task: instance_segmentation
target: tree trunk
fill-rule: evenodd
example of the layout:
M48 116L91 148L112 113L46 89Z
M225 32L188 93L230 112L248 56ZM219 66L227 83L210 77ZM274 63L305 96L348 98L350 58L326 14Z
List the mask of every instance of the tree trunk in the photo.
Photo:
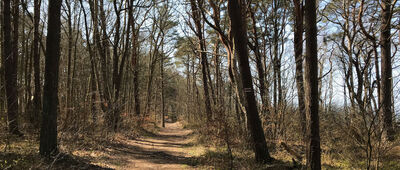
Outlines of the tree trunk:
M162 112L161 115L162 127L165 127L165 106L164 89L164 57L163 55L160 62L160 66L161 82L161 111Z
M381 41L380 39L382 57L381 60L381 91L380 96L381 94L380 101L381 105L380 112L382 118L381 120L383 124L384 136L388 141L394 141L394 133L392 125L392 73L391 50L391 18L391 0L383 0L381 3L382 10L381 27Z
M318 92L318 62L317 39L316 10L316 0L305 0L305 15L306 41L306 49L305 72L305 80L306 86L305 90L306 94L305 98L306 100L306 112L310 119L310 123L309 146L308 153L309 157L307 161L308 168L313 170L317 170L321 169L321 151L320 146L319 123L319 118L318 111L319 107Z
M71 99L71 88L72 90L71 83L71 79L72 55L72 46L73 42L72 19L72 15L71 6L69 0L67 0L65 1L66 5L67 21L68 39L67 56L67 80L66 91L67 89L66 98L66 120L67 122L71 121L75 121L71 118L74 117L70 114L72 114Z
M90 83L91 89L91 108L93 124L97 122L97 117L96 100L96 90L97 92L96 85L96 77L95 73L96 71L95 66L96 68L94 59L95 57L95 53L91 47L89 30L87 21L87 17L86 13L82 0L80 0L81 8L83 9L85 29L86 37L87 47L89 54L91 66L91 79Z
M40 115L42 102L41 97L41 91L40 70L40 52L39 47L40 37L39 30L40 14L40 10L41 0L35 0L34 3L34 30L33 51L33 56L34 78L35 90L34 88L33 114L31 115L32 119L31 118L33 124L37 127L39 127L39 118L38 120L39 115Z
M200 53L199 51L201 61L202 71L203 86L205 98L205 107L206 111L207 121L210 121L212 118L212 114L210 98L208 86L207 67L207 61L206 46L204 36L202 31L201 18L200 12L198 7L194 1L195 0L191 0L190 2L191 4L192 16L195 23L196 31L196 35L199 41L199 47Z
M294 38L295 57L296 71L296 82L298 97L299 113L301 129L301 135L303 135L303 140L305 143L307 130L306 125L306 118L304 97L304 93L303 66L303 56L302 58L303 50L303 4L302 0L294 0L294 6L295 24L294 29L295 27Z
M193 113L193 110L190 109L192 105L193 101L192 98L193 100L194 93L192 93L191 88L191 68L190 62L191 64L191 55L187 55L186 57L187 57L186 69L186 86L187 84L186 91L187 96L186 99L186 107L187 121L190 122L192 121L191 117Z
M97 46L99 51L100 57L101 69L102 77L102 81L101 83L103 87L102 98L103 111L107 112L106 114L111 112L112 110L111 92L109 80L108 67L109 62L108 61L108 57L110 56L109 43L108 37L106 29L106 21L103 0L100 0L98 3L97 0L95 1L95 8L96 15L92 17L96 17L95 20L97 20L97 15L101 16L100 17L100 26L101 30L97 30ZM98 25L95 25L95 28L98 28ZM102 31L102 37L99 35L101 35L100 31ZM98 21L93 22L98 24ZM99 12L98 10L97 8L99 8Z
M10 112L14 112L13 115L8 118L12 118L9 120L10 124L16 124L8 126L12 128L9 129L11 133L22 135L19 132L18 124L19 109L19 105L23 103L21 103L17 102L19 101L18 88L18 69L19 47L19 12L20 0L14 0L12 4L13 6L13 28L12 49L12 57L10 65L11 65L10 74L11 78L10 82L12 86L10 90L5 92L11 97L10 101L13 101L13 103L9 103L9 107L11 104L11 108ZM11 92L12 94L8 93L6 92ZM22 82L22 78L21 81L19 82ZM22 69L21 72L22 74Z
M76 123L74 123L75 129L77 129L79 125L79 120L83 121L82 124L86 124L87 116L87 114L77 114L77 112L75 110L76 106L76 102L72 102L75 101L78 99L75 94L77 94L74 92L80 91L80 89L74 88L70 88L70 106L72 109L71 111L74 117L82 115L83 117L84 118L75 120ZM71 87L75 87L77 78L76 79L77 71L77 66L76 68L77 62L77 54L78 50L77 46L78 44L78 40L81 36L81 32L80 31L76 31L76 34L74 38L75 38L73 44L74 51L73 52L73 63L71 79ZM74 13L74 21L73 30L79 30L80 28L80 23L82 23L77 21L81 21L81 12L77 13ZM74 2L74 7L77 8L76 2ZM88 89L84 88L86 92Z
M249 63L249 53L247 48L247 44L248 40L246 27L247 25L243 12L245 11L243 6L246 2L239 0L228 0L228 11L231 23L231 29L235 48L235 52L239 59L239 66L241 74L243 88L245 93L246 105L245 105L247 117L247 122L251 135L254 146L255 157L257 162L270 162L272 159L269 154L263 130L261 124L260 118L258 113L257 104L255 98L252 79Z
M137 31L135 28L135 24L133 18L130 20L132 29L132 38L131 36L132 42L132 59L131 59L133 71L133 86L134 103L135 114L140 115L140 108L139 91L138 72L139 74L138 63L138 46L137 42L138 40Z
M31 119L33 115L32 113L33 109L32 110L33 106L31 98L32 94L31 82L33 69L33 59L32 50L30 50L29 35L31 34L25 35L27 34L22 34L21 42L22 49L21 54L24 56L25 60L24 73L25 89L25 93L23 101L26 104L22 107L26 110L24 111L26 115L25 117L27 121L28 120L32 123L33 123L32 119ZM26 8L26 1L22 0L21 4L22 4L23 8ZM23 21L25 21L25 13L23 12L22 11L21 15ZM22 30L26 30L26 24L22 24Z
M147 87L147 95L146 100L145 111L146 113L144 114L148 115L150 112L151 98L151 94L152 90L151 90L153 78L154 72L154 65L152 60L151 58L153 57L149 57L149 69Z
M53 154L58 152L57 143L57 126L58 104L58 91L59 71L60 49L60 35L61 19L60 21L61 6L62 0L53 0L49 1L48 16L48 25L46 45L45 72L45 81L43 99L43 111L42 115L43 117L40 134L40 155L47 157Z
M1 53L0 66L0 113L4 113L5 106L5 102L4 102L6 98L5 90L4 86L5 88L4 69L4 59L3 36L3 30L4 26L3 17L4 11L3 13L4 8L3 7L3 3L0 3L0 10L1 8L0 15L0 25L1 23L0 30L0 48Z
M263 56L260 51L259 38L256 24L255 15L253 11L251 11L251 18L253 22L252 27L252 31L254 35L254 46L249 47L254 51L255 55L257 72L258 72L259 85L259 89L261 98L261 113L265 113L267 108L266 96L265 89L266 89L265 84L265 71L263 65Z
M138 78L139 74L138 63L138 57L137 50L136 37L131 40L134 40L133 45L134 53L133 51L132 58L132 66L134 70L133 69L134 78L133 76L134 93L135 109L135 113L138 115L140 115L140 108L139 91L139 85ZM134 32L137 32L134 30L133 28Z
M219 104L222 104L222 99L223 93L222 95L223 89L222 91L223 84L221 72L220 63L220 58L219 54L220 48L220 43L218 39L216 39L216 41L214 45L214 56L215 74L215 80L216 88L215 86L216 92L216 96L218 100L217 100Z
M206 54L205 63L207 76L208 80L208 84L210 89L211 95L210 97L212 101L214 106L217 104L215 90L212 79L211 78L211 74L209 66L210 65L208 61L207 55ZM205 53L207 50L206 46L205 44L204 51Z
M12 30L11 25L11 4L10 0L4 0L3 19L3 33L4 37L3 46L3 61L4 71L6 95L7 105L8 125L8 129L11 134L22 135L19 131L18 124L18 106L17 75L18 47L17 42L18 44L18 16L14 16L14 22L14 26L17 26L14 30L14 35L12 40L11 35ZM14 2L14 15L16 10L18 13L18 6L18 2Z
M103 112L107 112L108 106L108 93L107 89L108 85L104 83L105 77L107 72L106 71L105 65L106 51L101 42L101 37L99 28L99 24L98 19L99 21L98 14L98 1L89 0L90 9L91 13L91 17L93 24L93 34L95 47L100 57L100 64L101 64L99 68L100 69L100 73L96 72L97 76L97 83L99 92L99 96L101 101L100 105Z

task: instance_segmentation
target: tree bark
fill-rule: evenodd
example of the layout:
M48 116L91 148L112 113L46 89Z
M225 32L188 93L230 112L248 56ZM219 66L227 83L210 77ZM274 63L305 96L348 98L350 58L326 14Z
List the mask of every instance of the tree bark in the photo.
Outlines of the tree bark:
M33 50L29 50L30 45L29 40L30 34L22 34L21 41L21 45L22 49L21 53L25 61L24 64L23 70L25 86L25 93L22 100L25 105L21 105L21 111L23 108L26 115L25 117L29 120L33 120L31 118L33 114L32 113L32 108L33 106L31 98L32 94L31 88L31 84L33 65L33 55L31 55L32 51ZM21 15L22 21L26 21L25 20L26 13L22 12ZM21 4L25 9L26 1L26 0L22 0ZM22 30L26 30L26 24L21 24ZM33 121L29 121L32 122L33 124ZM21 62L22 64L22 59ZM22 66L21 69L22 71Z
M99 51L100 57L101 69L102 77L102 81L101 83L103 87L103 91L101 96L102 98L103 111L108 113L112 112L112 104L111 97L112 93L110 88L109 77L110 79L108 70L109 66L108 57L110 56L109 43L108 36L106 28L106 20L104 8L104 0L101 0L98 2L95 0L95 9L96 15L92 17L96 17L93 21L98 24L94 26L97 30L97 45ZM100 24L98 21L94 21L98 19L98 15L99 15L100 20ZM101 30L98 30L99 24L100 25ZM102 33L99 32L102 31Z
M255 98L253 86L252 77L249 64L249 53L247 47L248 38L247 35L247 24L243 13L245 10L243 6L246 4L244 0L228 0L228 11L230 19L231 24L231 28L235 50L236 55L239 57L239 65L246 102L245 108L246 108L247 119L247 123L250 131L252 140L254 145L255 158L257 162L261 162L266 163L271 161L272 159L270 156L267 146L263 130L261 125L261 121L258 113L257 104Z
M96 0L88 0L89 3L93 28L93 36L96 52L97 50L99 57L100 55L100 62L101 64L99 68L101 73L95 72L97 76L97 83L99 94L100 99L101 101L100 105L103 112L107 112L107 108L108 104L105 95L106 92L105 87L107 86L104 82L104 77L106 74L105 65L104 67L105 61L103 63L103 58L105 58L106 52L103 47L101 41L101 37L99 29L98 16L98 1Z
M222 85L223 83L221 73L219 54L220 48L220 43L218 39L214 40L216 41L214 45L214 56L215 74L215 82L216 86L215 88L217 100L219 104L223 104L221 103L222 95Z
M18 91L18 74L19 42L19 12L20 0L14 0L12 4L13 10L13 28L12 49L12 54L11 65L12 69L10 69L11 73L11 82L12 86L10 91L12 94L6 92L10 97L13 102L14 103L9 103L11 106L11 112L15 112L14 116L10 116L11 118L11 124L16 124L14 125L10 125L11 129L11 133L21 135L19 131L18 125L19 107L20 103L18 102L19 98ZM22 69L21 72L22 74Z
M18 16L15 16L14 17L14 26L17 26L14 30L14 35L12 40L11 35L12 30L11 25L11 4L10 0L5 0L3 7L3 33L4 37L3 46L3 60L4 72L6 95L7 105L8 127L8 131L12 134L21 135L18 126L18 103L17 78L18 44L17 46L18 41L18 25L16 22L18 22ZM19 12L16 8L18 8L18 2L13 3L14 7L14 15L15 15L15 11Z
M72 117L71 96L72 95L71 92L72 88L71 83L71 77L72 69L71 71L72 63L72 49L73 41L72 18L72 14L70 2L71 1L67 0L65 1L66 5L67 25L68 34L68 38L67 57L67 83L66 87L67 91L66 96L66 120L67 122L72 121Z
M40 52L39 48L40 36L39 31L40 14L40 10L41 0L35 0L34 3L34 32L33 49L33 53L34 81L35 90L34 88L33 114L32 117L33 122L32 123L37 127L39 126L39 122L38 118L41 111L41 107L42 103L41 96L40 65Z
M0 3L0 10L1 8L0 15L0 25L1 23L0 30L0 48L1 53L0 66L0 112L3 113L4 113L5 105L6 105L4 101L5 101L6 98L5 89L4 69L4 60L5 54L4 56L3 37L3 30L4 26L3 17L4 12L3 4L5 3Z
M135 113L138 115L140 115L140 109L139 90L139 81L138 83L139 70L138 65L139 67L138 60L139 62L138 57L139 57L138 52L138 30L135 29L135 24L132 16L130 20L129 21L132 28L132 38L131 36L132 44L132 59L131 59L133 70L133 89L134 101L135 101L134 105ZM129 15L133 15L133 10L132 12L131 10ZM133 4L133 2L130 3Z
M212 118L212 114L210 98L208 86L207 67L207 61L206 46L204 36L202 31L201 18L200 12L198 7L194 1L195 0L190 0L191 5L192 15L195 25L196 29L196 35L199 41L199 47L200 53L199 51L201 61L202 71L203 86L205 98L205 107L206 111L207 121L210 121Z
M60 49L60 32L61 22L60 17L62 0L53 0L49 1L48 16L48 25L46 45L45 72L45 80L43 98L43 112L42 114L43 118L40 133L40 146L39 150L41 155L47 157L58 152L57 143L57 126L58 104L58 91L59 71Z
M306 125L306 115L305 108L304 93L303 66L303 55L302 57L303 51L303 0L293 0L294 4L295 25L294 28L295 28L294 37L295 59L296 69L296 84L298 96L299 114L300 118L301 132L303 136L303 141L305 142L307 130Z
M160 62L160 66L161 82L161 111L162 112L161 115L162 127L165 127L165 105L164 88L164 56L162 56Z
M306 41L305 76L305 80L306 86L305 90L306 94L306 112L310 119L310 123L309 146L308 153L309 157L307 161L308 168L313 170L317 170L321 169L321 151L320 146L319 123L319 118L318 111L319 107L318 90L318 61L317 38L316 11L316 0L305 0L305 13L304 17L305 19Z
M381 60L381 91L380 96L381 94L380 101L381 105L380 112L382 118L381 120L383 124L384 136L388 141L394 141L394 131L392 125L392 72L391 49L391 18L392 14L391 13L391 0L383 0L381 3L382 10L381 27L381 38L380 40L382 57Z
M135 36L132 38L133 42L133 46L132 59L132 63L134 78L133 76L134 93L135 109L135 113L138 115L140 115L140 108L139 91L139 85L138 78L139 74L138 61L138 56L139 58L137 51L137 38L136 31L134 25L132 26L133 32L134 32L132 36Z
M120 14L121 12L119 8L118 9L117 1L113 1L114 12L115 12L116 17L115 30L113 48L113 61L112 59L113 64L112 83L112 87L113 99L111 108L112 110L106 115L109 127L112 127L114 131L116 131L118 127L119 119L120 121L120 109L118 105L118 101L120 88L120 82L122 78L119 73L119 62L120 54L118 50L120 42L121 37L120 33L121 21ZM130 28L128 25L128 29Z
M92 48L90 40L90 37L88 25L86 12L84 7L83 4L82 0L80 0L81 8L83 9L85 29L86 37L87 47L89 54L91 66L91 73L90 71L91 79L90 83L91 89L91 105L92 119L95 124L97 121L97 117L96 100L96 90L97 92L96 83L96 74L95 76L96 69L96 65L94 60L95 56L95 53Z
M260 51L259 38L257 30L256 21L254 11L251 11L251 18L253 22L252 27L252 31L254 35L254 45L251 45L250 48L254 51L255 55L257 72L258 72L259 89L261 98L261 113L265 113L268 104L267 102L265 90L266 89L265 84L265 71L263 65L263 56Z

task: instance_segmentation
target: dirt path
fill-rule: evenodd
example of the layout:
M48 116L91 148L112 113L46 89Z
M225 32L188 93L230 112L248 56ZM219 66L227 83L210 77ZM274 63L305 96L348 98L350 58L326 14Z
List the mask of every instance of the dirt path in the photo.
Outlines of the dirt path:
M191 146L191 140L189 136L193 131L184 129L178 121L174 123L166 123L166 127L161 129L156 133L152 133L145 137L126 139L122 140L107 147L106 151L97 155L98 159L92 163L100 166L115 169L192 169L194 161L191 157L189 153L185 152L185 148Z

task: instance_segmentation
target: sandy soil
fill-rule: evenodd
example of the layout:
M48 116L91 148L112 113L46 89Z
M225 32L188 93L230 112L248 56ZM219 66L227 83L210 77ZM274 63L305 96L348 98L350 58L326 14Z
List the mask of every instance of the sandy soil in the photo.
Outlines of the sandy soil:
M117 143L107 147L105 151L101 153L90 153L92 154L96 154L97 159L90 162L93 164L114 169L188 169L192 169L195 161L190 155L189 153L185 152L185 148L191 146L191 142L190 135L193 131L184 129L178 121L174 123L166 123L166 127L161 129L156 133L151 133L145 137L133 138L125 138Z

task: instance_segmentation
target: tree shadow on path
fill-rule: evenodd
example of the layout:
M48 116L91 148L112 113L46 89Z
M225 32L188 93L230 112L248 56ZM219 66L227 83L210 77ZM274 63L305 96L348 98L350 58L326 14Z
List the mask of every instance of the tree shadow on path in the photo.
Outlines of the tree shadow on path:
M193 167L198 165L198 158L188 156L184 149L194 145L187 140L193 134L191 131L183 129L179 126L170 126L171 124L166 128L156 133L143 129L141 130L146 133L141 137L125 136L119 139L111 141L102 141L103 148L101 151L101 155L86 154L85 159L96 160L97 164L104 164L117 169L143 169L141 168L150 169L181 169Z

